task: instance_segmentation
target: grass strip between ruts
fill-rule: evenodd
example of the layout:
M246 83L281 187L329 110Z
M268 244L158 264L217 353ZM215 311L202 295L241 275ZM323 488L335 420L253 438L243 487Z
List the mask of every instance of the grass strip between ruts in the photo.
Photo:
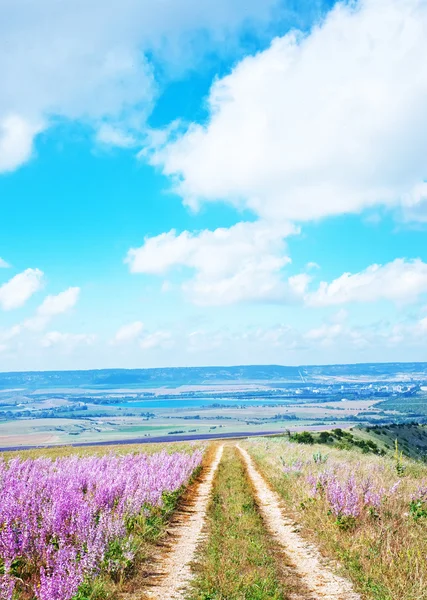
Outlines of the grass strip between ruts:
M207 516L207 539L200 550L195 566L195 578L188 597L192 600L278 600L286 599L284 586L279 575L277 562L274 554L273 547L260 515L238 451L235 447L226 446L214 480L212 497Z

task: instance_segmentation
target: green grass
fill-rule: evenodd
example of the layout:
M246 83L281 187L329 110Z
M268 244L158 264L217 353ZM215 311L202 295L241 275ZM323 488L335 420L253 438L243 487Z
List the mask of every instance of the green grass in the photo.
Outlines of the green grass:
M384 425L358 426L345 430L338 428L320 432L303 432L291 434L287 437L290 441L308 445L315 444L322 444L342 450L359 450L366 454L376 454L383 455L384 453L393 454L396 438L400 449L406 457L427 461L427 425L413 423L405 423Z
M374 441L388 450L393 450L395 441L397 438L400 449L406 456L427 461L427 426L416 423L408 423L406 424L393 424L381 426L372 426L364 428L362 431L366 432Z
M123 426L119 426L116 431L123 433L131 433L146 432L150 432L160 430L164 431L165 430L169 430L173 428L169 425L158 425L152 424L154 425L145 425L141 426L137 425Z
M427 479L427 467L421 463L402 458L398 460L403 468L397 470L397 462L391 455L383 456L365 454L359 449L340 449L323 445L300 444L290 443L282 438L260 440L253 439L244 443L262 473L282 498L289 514L302 528L302 534L319 546L323 554L339 559L365 600L427 600L427 519L423 514L424 505L418 509L417 519L411 510L411 496ZM359 486L369 479L373 480L377 489L389 490L398 480L400 484L395 493L388 495L375 511L364 510L349 528L342 528L332 513L324 493L312 497L310 477L330 469L334 470L342 482L351 474ZM285 471L284 466L299 465L292 470Z
M235 447L225 447L223 457L214 480L213 495L208 511L207 520L208 538L200 553L195 567L196 575L189 598L195 600L282 600L286 599L284 586L280 579L279 569L271 543L260 516L238 452Z
M371 435L362 432L361 428L352 428L349 430L339 428L335 428L327 431L315 432L303 431L289 434L288 440L294 442L307 445L322 444L342 450L353 450L358 449L367 454L375 454L384 455L386 450L374 440Z

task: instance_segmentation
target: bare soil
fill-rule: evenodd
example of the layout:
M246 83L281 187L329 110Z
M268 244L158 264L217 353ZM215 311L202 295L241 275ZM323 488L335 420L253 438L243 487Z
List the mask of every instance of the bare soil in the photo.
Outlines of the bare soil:
M210 466L206 470L202 481L199 485L192 507L186 511L168 533L167 553L158 556L156 573L145 584L144 597L148 599L163 600L181 600L185 598L185 593L192 576L191 564L194 559L197 548L202 540L202 532L208 504L211 494L213 479L223 453L223 444L217 448Z

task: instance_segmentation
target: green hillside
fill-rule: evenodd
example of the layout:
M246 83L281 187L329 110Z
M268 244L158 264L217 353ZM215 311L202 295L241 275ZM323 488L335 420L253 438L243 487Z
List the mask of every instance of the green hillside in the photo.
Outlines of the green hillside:
M407 457L427 461L427 425L415 423L398 424L377 425L362 427L361 426L345 430L338 428L328 431L317 432L317 433L304 431L300 433L289 434L291 441L306 444L319 443L342 450L358 450L363 453L383 455L389 453L394 453L396 439L400 450Z

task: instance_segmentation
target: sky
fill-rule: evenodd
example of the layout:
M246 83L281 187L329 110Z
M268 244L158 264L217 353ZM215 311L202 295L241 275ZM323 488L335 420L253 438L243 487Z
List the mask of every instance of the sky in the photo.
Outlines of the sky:
M427 35L427 0L309 0L72 0L0 0L0 371L256 364L319 364L365 362L427 361Z

